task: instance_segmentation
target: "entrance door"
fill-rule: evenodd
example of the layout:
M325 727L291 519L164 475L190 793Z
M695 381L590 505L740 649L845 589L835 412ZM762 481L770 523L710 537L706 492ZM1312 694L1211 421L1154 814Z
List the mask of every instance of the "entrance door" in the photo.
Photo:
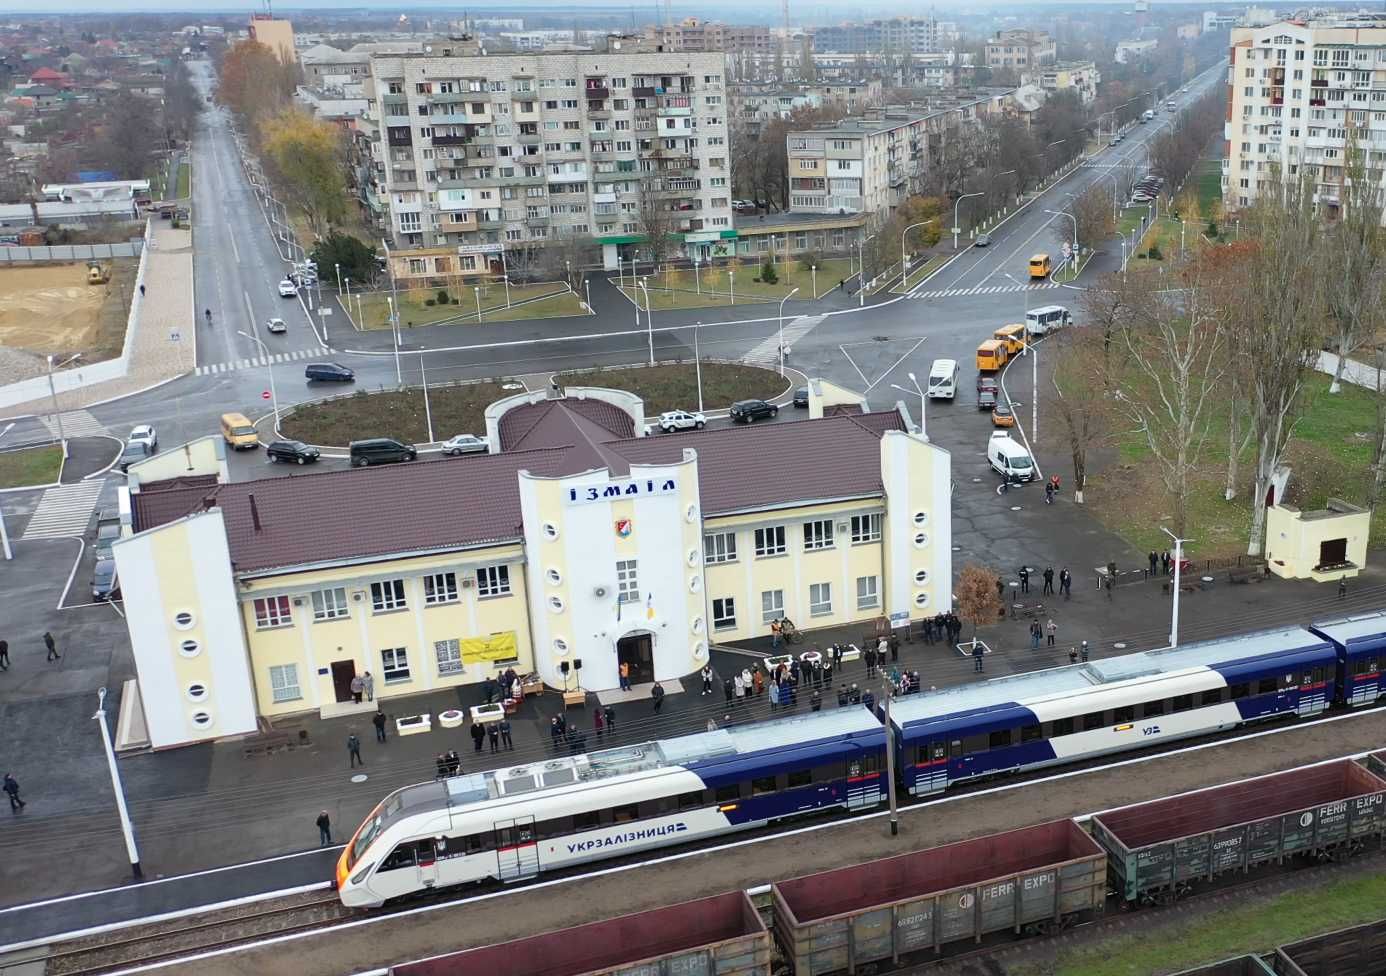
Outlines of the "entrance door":
M1321 542L1320 548L1319 567L1339 566L1347 562L1346 555L1346 538L1331 540Z
M862 751L848 760L847 775L847 810L869 809L878 805L881 798L881 758L876 754Z
M331 663L331 670L336 702L348 702L353 700L351 689L351 683L355 676L356 670L355 662L351 660L335 661Z
M631 684L649 683L654 681L654 672L652 654L652 636L648 634L638 634L621 638L617 643L618 663L629 664Z
M503 881L513 881L535 876L539 869L539 859L533 817L495 822L495 832L499 879Z
M419 884L421 888L431 888L436 885L438 875L437 868L435 846L432 837L417 841L418 845L417 863Z

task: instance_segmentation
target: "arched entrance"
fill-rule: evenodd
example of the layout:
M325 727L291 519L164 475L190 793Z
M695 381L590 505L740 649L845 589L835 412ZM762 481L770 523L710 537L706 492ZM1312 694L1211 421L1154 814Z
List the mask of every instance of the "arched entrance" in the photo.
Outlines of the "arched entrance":
M629 680L632 685L653 682L654 678L653 653L653 635L647 631L631 632L619 639L616 646L618 661L618 666L623 663L629 665Z

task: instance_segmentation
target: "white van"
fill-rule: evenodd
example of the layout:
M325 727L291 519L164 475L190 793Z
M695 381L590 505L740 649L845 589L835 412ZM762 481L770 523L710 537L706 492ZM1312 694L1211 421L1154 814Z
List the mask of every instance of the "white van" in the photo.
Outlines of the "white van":
M1071 325L1071 316L1069 311L1065 306L1051 305L1028 310L1026 317L1026 328L1030 335L1037 336L1042 336L1063 327Z
M947 399L951 400L955 398L958 372L958 366L956 361L951 359L938 359L933 362L928 380L927 394L930 399Z
M1035 479L1035 467L1033 461L1027 451L1004 431L996 431L990 436L987 452L989 464L998 474L1012 482L1026 482Z

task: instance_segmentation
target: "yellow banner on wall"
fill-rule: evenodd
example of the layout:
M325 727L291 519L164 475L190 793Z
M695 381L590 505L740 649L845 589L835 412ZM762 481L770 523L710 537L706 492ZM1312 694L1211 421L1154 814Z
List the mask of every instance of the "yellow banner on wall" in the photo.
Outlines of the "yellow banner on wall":
M461 657L464 663L482 663L508 659L517 657L517 637L514 631L493 634L485 637L464 638L460 642Z

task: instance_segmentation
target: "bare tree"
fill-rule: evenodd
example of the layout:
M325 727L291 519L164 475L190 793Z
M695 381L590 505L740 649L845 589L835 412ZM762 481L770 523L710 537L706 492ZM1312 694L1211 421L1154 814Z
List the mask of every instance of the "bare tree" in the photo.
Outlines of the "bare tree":
M1358 146L1355 128L1349 127L1345 153L1347 157L1341 194L1341 219L1325 229L1325 245L1317 252L1324 280L1331 283L1325 289L1328 322L1335 337L1337 362L1329 393L1341 392L1341 380L1345 362L1382 325L1383 285L1386 237L1382 229L1382 198L1379 181L1370 178L1366 170L1363 150Z
M1101 332L1090 327L1065 329L1056 338L1058 353L1052 379L1055 394L1051 407L1063 428L1068 443L1073 469L1073 497L1076 504L1084 504L1088 452L1105 442L1108 436L1111 401L1106 388L1107 372Z
M1091 250L1100 242L1108 241L1115 233L1113 214L1114 204L1110 185L1095 184L1074 199L1072 210L1075 219L1078 241Z
M997 589L998 575L994 571L975 563L968 563L963 568L954 592L958 605L959 617L973 627L972 646L977 646L977 630L981 625L993 623L1001 613L1003 605Z
M663 180L657 170L642 172L637 193L639 210L638 225L644 238L648 257L657 267L664 263L669 247L669 235L673 222L663 191Z

